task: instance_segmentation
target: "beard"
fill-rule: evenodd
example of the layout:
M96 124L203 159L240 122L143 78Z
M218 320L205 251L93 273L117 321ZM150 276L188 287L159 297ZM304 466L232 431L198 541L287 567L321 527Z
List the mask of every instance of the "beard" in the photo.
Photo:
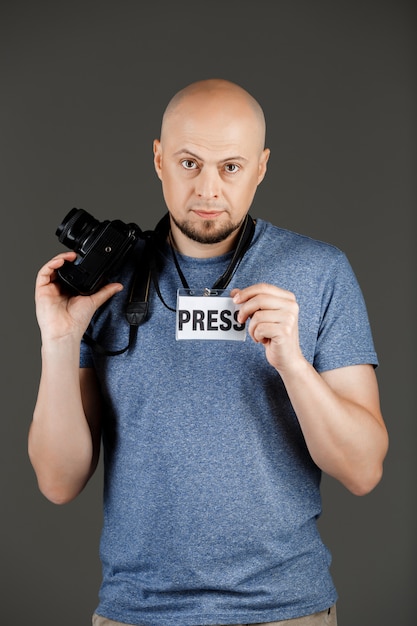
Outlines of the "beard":
M217 244L227 239L240 228L244 220L244 217L239 223L233 223L230 221L224 224L220 225L213 220L205 220L197 225L193 224L186 220L180 221L176 220L171 213L171 218L181 233L193 241L203 244Z

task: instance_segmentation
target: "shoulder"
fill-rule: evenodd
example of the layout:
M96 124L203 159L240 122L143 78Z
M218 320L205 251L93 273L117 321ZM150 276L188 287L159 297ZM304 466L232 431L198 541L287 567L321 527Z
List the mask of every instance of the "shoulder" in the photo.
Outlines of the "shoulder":
M279 227L269 222L262 219L256 219L255 239L258 239L265 247L272 246L282 246L288 249L294 249L298 251L304 251L315 252L332 256L336 256L343 255L343 252L333 244L316 239L303 234Z
M255 233L253 242L255 251L264 258L290 266L294 269L298 267L303 268L320 268L328 273L341 267L349 267L345 253L334 245L287 229L281 228L265 220L257 219Z

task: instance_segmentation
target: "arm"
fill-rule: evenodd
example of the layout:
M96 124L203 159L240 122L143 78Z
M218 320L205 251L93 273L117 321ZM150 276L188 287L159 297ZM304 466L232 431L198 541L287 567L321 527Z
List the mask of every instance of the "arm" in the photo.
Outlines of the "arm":
M100 396L94 370L90 369L80 370L79 361L81 339L95 310L122 287L117 284L108 285L92 296L67 296L56 281L56 270L67 260L74 260L76 254L71 252L59 255L46 264L39 272L36 283L35 295L37 316L42 338L42 370L38 396L30 429L28 445L29 456L37 477L40 490L47 498L56 503L68 502L78 495L94 472L98 461L100 444Z
M236 302L240 304L239 321L243 323L250 318L249 333L254 341L264 344L268 361L280 374L297 416L312 458L321 469L337 479L353 493L359 495L366 494L374 488L382 476L382 465L387 451L388 437L379 406L379 396L375 373L371 365L361 365L341 368L318 374L302 355L298 337L298 307L294 294L270 285L262 284L232 292Z

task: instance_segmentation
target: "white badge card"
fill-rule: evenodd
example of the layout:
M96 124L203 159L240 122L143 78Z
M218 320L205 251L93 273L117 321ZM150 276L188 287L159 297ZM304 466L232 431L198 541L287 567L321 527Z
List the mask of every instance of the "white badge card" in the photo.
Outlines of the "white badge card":
M194 289L179 289L177 293L176 340L219 340L246 341L246 325L238 322L237 317L239 306L235 304L227 291L217 289L213 290L209 289L198 290Z

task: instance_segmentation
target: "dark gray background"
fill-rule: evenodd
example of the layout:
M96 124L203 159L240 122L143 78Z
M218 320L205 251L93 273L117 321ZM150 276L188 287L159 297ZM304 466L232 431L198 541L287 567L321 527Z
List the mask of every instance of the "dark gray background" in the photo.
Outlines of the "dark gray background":
M1 624L16 626L34 623L44 626L88 626L95 605L99 580L98 544L101 521L101 470L75 502L60 508L49 503L39 494L26 453L26 437L36 396L39 373L39 335L34 315L33 284L38 267L61 248L53 232L71 207L82 206L101 219L121 218L151 228L165 211L152 162L152 140L158 135L161 115L169 98L181 87L199 78L224 77L238 82L256 96L264 108L268 124L268 144L272 152L268 174L257 195L252 214L337 245L347 252L365 294L381 364L378 370L383 409L392 440L383 481L367 498L355 498L332 480L324 478L322 532L334 555L333 573L340 593L339 616L341 626L411 626L414 601L416 544L415 481L415 283L414 208L415 196L415 3L398 0L318 1L241 0L217 1L20 2L3 0L0 11L0 105L1 185L2 350L3 354L1 435Z

